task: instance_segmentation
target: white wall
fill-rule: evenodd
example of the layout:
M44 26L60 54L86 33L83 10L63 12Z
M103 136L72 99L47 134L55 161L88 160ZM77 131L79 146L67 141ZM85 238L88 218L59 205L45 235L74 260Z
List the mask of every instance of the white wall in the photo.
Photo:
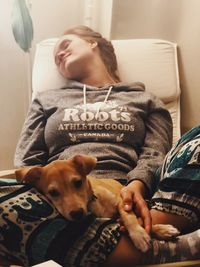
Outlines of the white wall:
M16 145L27 111L28 105L28 99L29 95L28 88L30 84L29 69L29 60L28 55L21 50L15 42L12 34L11 23L11 15L13 0L0 0L0 54L1 58L0 63L0 120L1 124L0 131L0 170L14 167L13 166L13 158ZM31 14L33 19L34 29L34 36L33 47L31 52L32 56L34 52L35 43L45 38L61 35L64 30L72 26L78 25L83 23L83 12L84 0L28 0L31 4Z
M200 120L199 116L200 112L200 76L199 72L200 68L200 50L199 46L200 42L200 15L199 17L200 4L200 0L118 0L113 0L113 11L111 33L111 38L115 39L144 38L161 38L177 43L179 48L178 52L179 57L180 80L182 92L181 96L182 132L185 132L194 126L199 124Z
M11 28L11 8L12 0L0 0L0 21L1 19L0 28L0 54L1 58L0 63L0 119L1 124L0 131L0 169L6 168L12 166L11 159L11 154L13 153L16 143L16 139L19 133L22 124L24 119L24 115L27 108L27 90L25 90L27 82L27 75L26 68L26 64L27 56L21 51L18 48L15 44Z

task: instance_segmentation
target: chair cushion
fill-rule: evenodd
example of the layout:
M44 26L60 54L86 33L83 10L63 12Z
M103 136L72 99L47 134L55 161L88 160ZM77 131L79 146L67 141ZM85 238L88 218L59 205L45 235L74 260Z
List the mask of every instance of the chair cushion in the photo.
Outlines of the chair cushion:
M146 85L146 90L151 92L158 96L165 104L174 100L179 96L180 92L177 59L177 45L173 43L164 40L154 39L133 39L131 40L115 40L112 42L115 48L116 53L118 60L119 70L122 80L129 82L138 81L142 82Z

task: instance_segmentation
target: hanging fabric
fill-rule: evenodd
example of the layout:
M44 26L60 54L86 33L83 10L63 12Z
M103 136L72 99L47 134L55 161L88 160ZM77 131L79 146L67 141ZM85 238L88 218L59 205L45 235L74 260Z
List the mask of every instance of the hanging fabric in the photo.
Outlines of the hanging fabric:
M31 48L31 43L33 39L33 27L32 20L27 7L25 0L14 0L14 2L11 20L12 18L12 29L15 40L19 45L25 52L29 52L30 46Z

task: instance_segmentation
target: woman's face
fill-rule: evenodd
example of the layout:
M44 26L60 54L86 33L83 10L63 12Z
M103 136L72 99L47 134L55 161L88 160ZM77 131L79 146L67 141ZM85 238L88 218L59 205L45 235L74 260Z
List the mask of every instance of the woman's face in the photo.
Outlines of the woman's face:
M75 35L65 35L60 38L60 39L55 46L54 51L55 62L57 66L59 71L65 78L77 80L81 80L86 74L88 70L88 67L91 66L92 60L94 57L94 49L96 43L90 43L82 39Z

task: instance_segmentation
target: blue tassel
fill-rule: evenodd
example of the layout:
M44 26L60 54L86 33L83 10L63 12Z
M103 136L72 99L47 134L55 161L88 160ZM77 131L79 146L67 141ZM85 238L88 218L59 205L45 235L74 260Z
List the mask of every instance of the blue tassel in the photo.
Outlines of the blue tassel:
M12 15L12 29L15 40L19 45L25 52L29 52L33 38L33 27L32 20L27 7L25 0L14 0L14 3Z

